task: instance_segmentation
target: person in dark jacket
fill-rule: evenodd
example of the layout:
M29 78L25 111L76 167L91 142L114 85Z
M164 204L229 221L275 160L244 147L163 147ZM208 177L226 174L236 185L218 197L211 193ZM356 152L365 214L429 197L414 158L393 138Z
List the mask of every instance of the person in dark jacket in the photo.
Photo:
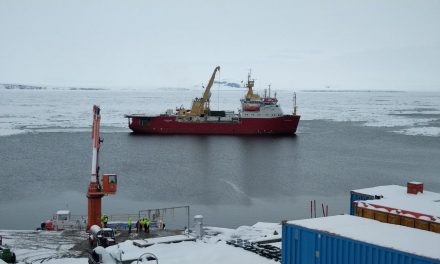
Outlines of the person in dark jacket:
M139 218L136 223L137 234L138 233L139 233L142 228L141 227L141 221Z
M131 217L128 217L128 234L132 233L131 232L132 225L132 221Z

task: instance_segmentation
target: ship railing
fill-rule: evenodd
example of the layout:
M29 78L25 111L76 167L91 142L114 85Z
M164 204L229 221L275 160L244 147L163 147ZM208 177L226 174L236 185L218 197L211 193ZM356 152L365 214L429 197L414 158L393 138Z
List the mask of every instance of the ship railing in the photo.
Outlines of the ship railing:
M178 228L189 229L190 223L190 206L180 206L161 208L155 208L149 209L139 210L138 215L138 219L147 218L151 221L151 226L159 228L163 228L166 222L167 228Z
M132 221L132 229L136 228L136 223L138 219L138 214L114 214L108 216L109 218L108 227L110 227L116 230L127 230L128 228L128 218L130 217Z

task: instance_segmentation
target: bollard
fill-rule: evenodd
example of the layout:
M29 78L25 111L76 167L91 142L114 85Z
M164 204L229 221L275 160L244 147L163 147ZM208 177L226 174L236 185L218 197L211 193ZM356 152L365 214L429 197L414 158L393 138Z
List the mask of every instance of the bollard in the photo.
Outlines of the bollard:
M195 216L194 217L194 225L196 237L200 239L201 238L202 238L204 234L203 225L203 216L201 215L197 215Z

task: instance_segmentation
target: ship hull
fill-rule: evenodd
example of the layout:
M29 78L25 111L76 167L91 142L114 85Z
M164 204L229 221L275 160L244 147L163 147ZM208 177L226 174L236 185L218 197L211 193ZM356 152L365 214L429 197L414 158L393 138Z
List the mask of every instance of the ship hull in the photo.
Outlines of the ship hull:
M174 116L143 116L138 115L134 116L126 116L129 120L129 127L134 133L145 134L187 134L210 135L295 135L300 118L300 115L288 115L272 118L242 118L232 121L223 121L219 122L211 121L180 121Z

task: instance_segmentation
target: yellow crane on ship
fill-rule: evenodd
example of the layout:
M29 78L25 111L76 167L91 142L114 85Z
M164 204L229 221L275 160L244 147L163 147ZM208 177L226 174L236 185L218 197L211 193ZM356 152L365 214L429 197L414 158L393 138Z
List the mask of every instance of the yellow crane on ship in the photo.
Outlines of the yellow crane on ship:
M188 117L193 117L204 116L208 114L209 112L209 101L211 94L210 90L213 85L217 71L219 71L221 66L217 66L214 70L210 79L201 98L196 98L193 100L191 110L186 110L182 108L178 109L177 113L179 116Z

